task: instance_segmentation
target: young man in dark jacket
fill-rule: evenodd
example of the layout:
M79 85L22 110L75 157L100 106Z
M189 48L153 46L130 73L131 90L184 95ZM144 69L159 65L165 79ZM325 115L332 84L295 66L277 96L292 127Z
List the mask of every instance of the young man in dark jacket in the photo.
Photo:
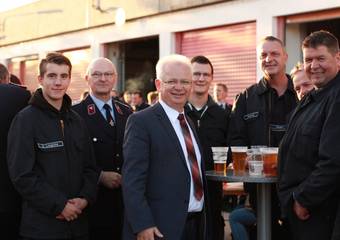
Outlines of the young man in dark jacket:
M217 105L209 94L209 88L213 79L213 66L208 58L204 56L194 56L191 61L193 72L192 76L193 86L189 97L189 101L184 108L186 113L194 123L198 133L199 139L203 147L203 157L205 164L207 170L213 170L214 166L211 147L223 146L227 146L227 135L229 119L229 114L223 109ZM211 210L213 234L212 238L215 240L220 240L224 239L224 220L221 215L222 207L222 185L220 182L208 181L208 186L209 192L208 196Z
M65 94L70 83L71 69L71 62L60 53L50 53L41 62L39 67L40 73L38 79L42 88L36 90L27 107L17 114L10 128L8 139L8 164L10 176L13 183L23 200L20 234L23 239L88 239L87 213L86 206L94 202L98 177L96 171L92 148L85 124L79 115L71 110L71 99Z

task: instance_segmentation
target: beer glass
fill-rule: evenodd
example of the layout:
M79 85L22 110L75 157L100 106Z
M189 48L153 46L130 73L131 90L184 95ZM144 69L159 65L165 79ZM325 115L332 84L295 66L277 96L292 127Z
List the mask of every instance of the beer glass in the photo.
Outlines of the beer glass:
M226 165L227 159L228 147L213 147L210 149L212 149L214 164L214 170L217 172L221 172L225 173L226 171Z
M261 176L263 171L263 164L262 155L260 149L261 148L253 148L247 150L247 161L249 173L250 176Z
M277 162L278 148L274 147L268 147L266 148L261 148L260 150L262 154L263 162L263 174L266 176L277 176Z
M232 153L232 157L234 172L235 175L241 175L245 173L246 167L247 148L248 147L242 146L232 146L231 149Z

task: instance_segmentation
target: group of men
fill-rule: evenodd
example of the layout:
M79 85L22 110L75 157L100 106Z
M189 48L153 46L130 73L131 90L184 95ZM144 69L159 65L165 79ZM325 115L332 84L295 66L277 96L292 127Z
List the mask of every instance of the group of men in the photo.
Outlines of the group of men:
M270 36L263 39L258 46L259 60L264 76L259 82L251 86L237 96L231 113L228 104L220 107L209 94L214 72L212 63L205 56L196 56L190 60L182 55L172 55L161 58L157 63L155 85L159 94L159 102L150 107L132 114L130 107L111 97L111 90L117 82L117 71L111 61L105 58L94 59L88 67L85 78L90 88L90 94L75 106L71 106L71 100L66 93L71 80L72 63L60 53L50 53L40 63L38 80L42 88L36 90L28 103L29 93L19 87L0 83L0 94L6 93L6 104L1 103L0 111L6 114L2 124L5 128L1 135L1 194L0 219L9 239L48 239L100 239L149 240L160 239L179 240L224 240L224 221L221 215L222 203L222 184L205 180L205 171L213 169L211 146L249 146L262 145L280 147L278 195L273 184L273 239L285 239L291 235L296 239L332 239L339 239L340 216L337 212L340 196L338 184L340 176L340 153L335 143L340 130L338 124L340 116L338 112L340 88L339 70L340 62L338 41L331 33L320 31L309 35L303 43L304 68L307 78L311 80L315 89L309 92L301 90L299 103L295 91L299 83L284 73L287 56L283 44L279 39ZM248 239L247 227L256 224L256 192L254 186L248 185L244 188L249 192L251 208L239 208L230 214L230 223L234 239ZM227 90L221 85L215 85L216 92Z

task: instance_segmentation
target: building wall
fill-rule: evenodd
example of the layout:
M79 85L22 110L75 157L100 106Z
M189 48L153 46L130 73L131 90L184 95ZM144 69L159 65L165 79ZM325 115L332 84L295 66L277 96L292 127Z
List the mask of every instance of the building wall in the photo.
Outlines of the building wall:
M110 3L114 6L123 6L127 4L126 11L129 20L122 26L117 26L112 23L112 16L100 14L87 5L91 9L88 18L84 18L84 7L81 3L87 1L75 0L71 1L63 0L56 1L50 0L44 0L28 6L28 10L33 10L34 4L41 4L45 6L57 8L66 3L73 2L63 13L67 16L58 19L52 14L45 18L41 15L29 17L40 18L39 26L28 26L32 23L27 20L27 26L20 22L15 32L8 37L19 43L6 45L0 48L0 61L5 62L10 58L36 54L43 56L46 52L88 47L91 47L91 57L101 56L105 53L103 45L137 38L153 36L159 36L159 51L161 56L176 52L176 33L186 31L253 21L256 22L257 43L264 35L281 36L283 31L281 17L294 14L305 13L335 8L340 8L339 0L300 0L297 8L296 1L292 0L283 1L279 0L248 0L222 1L196 1L192 0L182 1L177 0L169 1L154 1L150 0L144 1L133 0L125 1L101 1L104 7ZM299 50L295 48L300 38L295 30L291 28L288 32L289 60L288 65L291 66L301 58ZM47 37L43 37L33 40L28 40L19 33L26 30L32 34L38 34L49 35L48 30L53 28L59 33ZM50 21L56 24L45 26L43 21ZM257 66L257 80L262 76L261 72ZM169 11L168 6L172 6L177 11ZM82 14L78 13L73 9L81 9ZM10 26L10 18L5 25ZM23 12L25 7L16 10ZM65 29L70 31L62 34ZM92 27L97 25L104 24L99 27ZM167 6L164 2L171 2ZM205 5L197 7L200 3ZM73 21L73 16L78 19ZM0 42L3 44L4 38ZM71 30L76 28L80 30Z

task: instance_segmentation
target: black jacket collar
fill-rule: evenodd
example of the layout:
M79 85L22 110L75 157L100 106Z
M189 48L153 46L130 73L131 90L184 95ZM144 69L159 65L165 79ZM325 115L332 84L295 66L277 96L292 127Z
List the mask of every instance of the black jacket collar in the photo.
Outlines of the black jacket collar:
M70 111L72 102L71 98L66 94L64 95L61 109L59 110L55 109L50 103L46 102L48 101L44 98L41 87L35 91L29 102L29 104L49 113L50 114L54 116L58 116L63 119L66 117L68 112Z
M263 77L259 82L256 86L256 90L259 96L269 91L270 86L269 85L267 80ZM292 93L295 94L293 83L291 78L287 73L286 75L288 79L288 85L287 90Z

